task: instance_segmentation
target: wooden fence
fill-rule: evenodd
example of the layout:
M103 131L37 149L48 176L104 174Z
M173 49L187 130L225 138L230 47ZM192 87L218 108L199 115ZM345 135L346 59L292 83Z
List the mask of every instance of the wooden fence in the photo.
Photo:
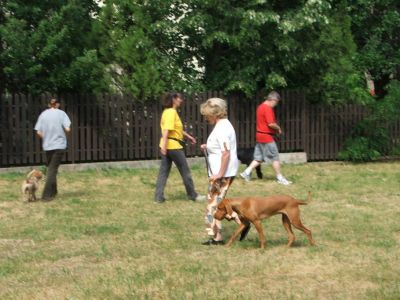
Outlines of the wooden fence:
M70 163L105 161L142 160L159 158L158 146L160 135L159 119L163 110L157 100L149 104L140 104L125 96L115 95L106 95L97 97L65 95L59 97L62 107L72 120L71 133L68 138L68 150L63 162ZM309 160L335 160L338 152L341 148L353 125L365 116L366 112L363 108L351 105L334 108L308 104L302 93L285 91L281 93L283 101L276 109L277 120L285 132L277 143L281 152L306 151ZM0 167L31 165L39 165L44 163L45 159L40 142L33 129L40 112L44 110L49 96L45 95L38 97L19 95L1 96L0 109ZM255 113L257 105L261 102L261 96L251 102L236 96L226 97L217 91L188 96L180 112L186 130L197 137L198 144L205 143L211 128L203 119L199 110L200 104L210 97L222 97L228 100L229 118L237 131L238 147L254 147L255 135ZM188 157L202 155L198 146L187 145L186 152ZM392 130L393 139L399 138L400 126L396 125Z

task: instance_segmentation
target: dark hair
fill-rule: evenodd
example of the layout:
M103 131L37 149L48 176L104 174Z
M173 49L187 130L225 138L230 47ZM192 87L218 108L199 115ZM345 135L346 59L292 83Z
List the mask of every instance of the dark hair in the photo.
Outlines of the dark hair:
M55 108L59 102L60 101L54 98L53 98L49 100L48 105L50 107Z
M175 92L171 92L165 95L163 102L163 107L166 108L172 108L173 106L173 99L176 98L182 98L182 94L180 93Z

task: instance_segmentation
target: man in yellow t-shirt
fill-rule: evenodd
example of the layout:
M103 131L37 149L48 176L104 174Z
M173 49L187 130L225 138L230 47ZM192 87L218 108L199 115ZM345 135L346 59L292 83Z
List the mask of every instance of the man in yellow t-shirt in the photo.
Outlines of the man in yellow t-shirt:
M195 189L191 174L183 149L183 138L185 137L190 140L192 144L196 144L196 139L183 130L183 125L177 112L177 108L181 106L183 102L182 96L178 93L169 93L164 104L165 109L163 111L160 124L162 133L159 146L161 155L161 163L156 185L155 198L155 203L162 203L165 201L164 190L171 168L173 161L176 166L183 180L188 198L194 201L205 201L205 195L198 195Z

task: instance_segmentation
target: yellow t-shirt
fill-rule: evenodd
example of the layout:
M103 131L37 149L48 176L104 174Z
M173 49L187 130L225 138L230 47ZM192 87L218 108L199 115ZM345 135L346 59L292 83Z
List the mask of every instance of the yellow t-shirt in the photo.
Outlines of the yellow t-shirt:
M160 126L161 128L161 132L164 130L169 130L168 136L176 139L183 140L183 125L179 116L175 108L168 108L163 111L161 118ZM179 144L179 142L168 138L167 145L167 149L173 150L174 149L180 149L184 148ZM161 136L160 143L161 148L163 138Z

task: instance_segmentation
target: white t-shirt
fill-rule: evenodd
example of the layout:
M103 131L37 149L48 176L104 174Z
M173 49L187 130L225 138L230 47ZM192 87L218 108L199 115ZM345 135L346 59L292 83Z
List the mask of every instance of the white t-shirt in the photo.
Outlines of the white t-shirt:
M69 118L65 112L59 109L49 108L41 113L35 126L35 130L42 132L43 136L42 146L44 151L49 151L58 149L63 150L67 148L67 139L63 128L70 128L71 122Z
M211 169L212 175L209 169L209 176L214 175L218 173L221 166L221 162L222 152L225 151L225 146L230 152L230 158L227 169L223 177L227 177L236 176L237 174L239 164L237 156L237 149L236 136L235 131L232 125L228 119L220 119L216 124L214 128L210 134L207 140L207 148L209 164Z

